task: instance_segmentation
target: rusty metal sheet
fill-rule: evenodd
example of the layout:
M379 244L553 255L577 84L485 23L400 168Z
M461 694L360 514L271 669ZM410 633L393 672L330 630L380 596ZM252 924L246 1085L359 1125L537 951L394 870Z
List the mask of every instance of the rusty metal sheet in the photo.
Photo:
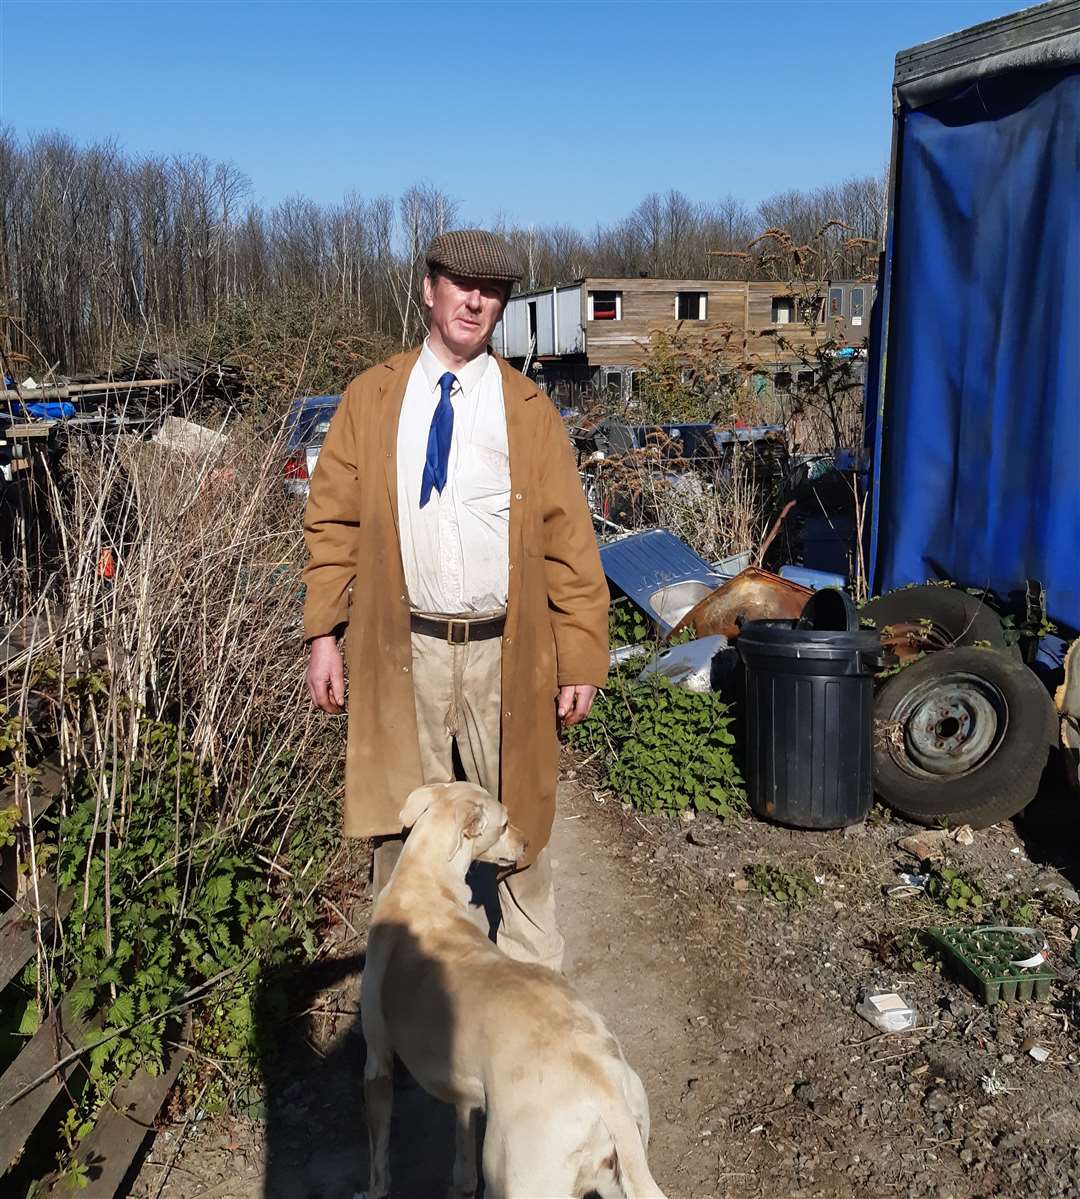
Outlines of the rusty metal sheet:
M741 622L758 619L797 619L813 593L810 589L767 571L751 567L724 583L703 599L685 615L672 632L672 638L685 628L692 628L697 637L720 634L731 640L739 635Z

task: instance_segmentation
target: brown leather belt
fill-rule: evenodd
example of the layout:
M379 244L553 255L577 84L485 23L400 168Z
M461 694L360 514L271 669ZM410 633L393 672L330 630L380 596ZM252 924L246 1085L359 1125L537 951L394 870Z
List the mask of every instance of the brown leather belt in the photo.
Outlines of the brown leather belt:
M451 644L467 644L471 641L482 641L502 636L505 625L505 616L482 619L433 619L413 613L411 617L411 629L426 636L436 637Z

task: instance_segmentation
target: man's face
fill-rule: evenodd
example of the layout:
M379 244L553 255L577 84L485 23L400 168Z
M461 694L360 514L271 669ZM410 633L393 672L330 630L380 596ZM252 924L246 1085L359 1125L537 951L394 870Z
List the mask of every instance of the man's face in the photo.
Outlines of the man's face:
M423 279L424 300L429 312L431 329L451 352L464 360L472 359L487 345L504 306L506 291L505 285L498 282L439 274L434 278L428 276Z

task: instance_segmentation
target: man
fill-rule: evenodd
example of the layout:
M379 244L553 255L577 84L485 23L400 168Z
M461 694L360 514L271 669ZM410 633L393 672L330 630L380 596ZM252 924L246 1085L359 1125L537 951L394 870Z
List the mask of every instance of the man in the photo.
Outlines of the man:
M552 826L558 757L556 716L569 726L584 719L607 672L607 587L569 442L555 408L532 383L488 351L488 342L518 275L503 242L484 230L443 233L430 245L422 291L431 329L424 345L367 371L349 384L321 451L305 516L307 547L305 636L312 646L306 681L315 706L332 714L344 710L344 671L337 638L343 631L350 676L344 833L376 839L373 886L377 897L403 844L398 812L414 787L454 778L454 746L467 778L498 796L531 843L523 868L498 884L498 944L511 956L561 969L563 942L555 921L551 869L546 848Z

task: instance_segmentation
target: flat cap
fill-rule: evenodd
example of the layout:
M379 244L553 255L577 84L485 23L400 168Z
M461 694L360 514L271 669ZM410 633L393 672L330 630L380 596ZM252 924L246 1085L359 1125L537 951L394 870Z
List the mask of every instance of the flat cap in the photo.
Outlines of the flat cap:
M432 240L426 254L426 264L429 269L440 269L448 273L468 278L488 280L510 283L520 281L521 273L513 263L508 245L497 235L482 229L447 231Z

